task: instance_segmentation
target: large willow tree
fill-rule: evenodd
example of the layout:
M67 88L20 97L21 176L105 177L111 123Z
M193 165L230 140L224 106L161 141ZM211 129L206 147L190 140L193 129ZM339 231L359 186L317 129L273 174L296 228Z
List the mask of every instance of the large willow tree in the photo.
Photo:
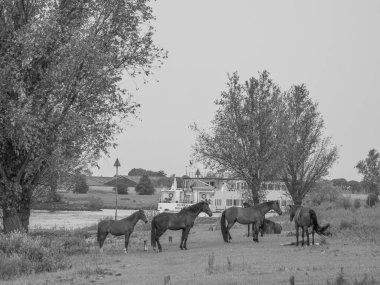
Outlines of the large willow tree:
M259 203L261 195L260 188L261 182L273 179L282 166L282 160L284 152L284 142L283 137L285 128L283 117L284 109L280 88L270 79L268 71L263 71L257 78L253 77L244 83L240 82L238 74L234 73L227 82L227 90L223 91L219 99L215 102L218 108L210 130L201 130L195 124L193 128L197 134L194 152L196 158L210 168L229 171L247 182L254 204Z
M148 76L154 67L160 66L167 53L154 45L152 40L153 30L151 23L154 18L146 0L1 0L0 5L0 201L3 212L3 224L6 232L21 229L28 229L31 199L33 192L41 179L50 168L88 155L96 156L104 152L113 144L115 135L120 131L119 121L134 113L138 105L132 101L131 96L126 90L120 89L118 84L124 74Z

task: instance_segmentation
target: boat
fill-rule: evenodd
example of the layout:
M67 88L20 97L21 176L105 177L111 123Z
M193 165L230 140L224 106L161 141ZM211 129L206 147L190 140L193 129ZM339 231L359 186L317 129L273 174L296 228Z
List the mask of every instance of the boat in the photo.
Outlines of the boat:
M244 180L218 177L184 177L182 180L182 187L178 187L177 179L174 177L171 187L161 190L161 196L158 205L158 212L178 212L184 208L202 201L207 201L213 213L220 213L226 209L233 206L242 207L244 202L248 201L250 191L247 184ZM287 206L292 205L293 202L284 182L262 182L261 187L265 194L263 198L260 202L272 201L276 200L279 201L281 209L285 211Z

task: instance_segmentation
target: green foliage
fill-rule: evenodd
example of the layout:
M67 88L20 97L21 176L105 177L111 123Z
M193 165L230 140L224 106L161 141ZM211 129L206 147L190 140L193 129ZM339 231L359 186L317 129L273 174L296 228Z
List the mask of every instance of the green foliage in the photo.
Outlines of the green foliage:
M319 205L325 202L333 202L337 201L340 196L341 198L341 190L339 187L332 185L334 184L330 181L322 180L317 182L312 190L309 195L311 202L315 205Z
M127 195L128 193L128 186L124 184L119 184L121 185L117 185L117 188L118 194L123 195Z
M140 168L134 168L128 172L128 176L141 176L145 175L153 177L166 177L167 175L163 170L155 171L147 170Z
M359 199L355 199L353 205L354 208L357 209L361 207L361 203Z
M352 207L352 203L350 199L342 196L338 198L336 202L337 207L341 207L345 209L346 210L350 209Z
M357 168L359 173L363 175L363 182L366 187L369 191L369 192L379 194L380 190L380 153L375 150L377 149L371 149L368 154L367 158L364 160L359 161L355 168Z
M10 279L17 276L34 272L55 271L66 267L67 265L64 261L64 254L59 244L40 237L31 237L24 233L14 232L10 234L0 236L0 279Z
M155 191L155 190L148 176L146 175L145 175L141 177L141 178L135 189L136 193L137 193L140 195L153 195Z
M89 210L99 210L103 208L104 204L101 198L99 197L91 197L87 204L86 204Z
M294 85L285 95L284 100L286 107L287 128L285 145L286 151L285 166L282 174L282 178L295 203L301 203L306 194L312 190L316 182L328 174L328 171L338 158L338 152L336 146L331 145L331 138L323 136L323 131L324 125L322 116L317 109L317 103L313 102L306 86L302 85Z
M77 174L74 179L75 179L73 191L73 193L84 194L88 192L89 188L89 187L86 181L86 176L81 174Z
M211 169L219 171L229 171L245 180L252 191L252 197L257 204L260 197L260 186L262 181L273 179L282 167L282 160L284 152L283 136L285 127L283 116L284 110L281 98L281 91L277 84L273 82L267 71L262 71L257 78L251 77L245 82L241 82L237 72L228 77L227 88L215 102L217 109L210 131L199 129L195 123L192 127L197 136L194 148L196 160L203 162L207 169Z
M49 169L59 169L64 165L64 169L76 169L89 163L93 163L114 144L116 135L123 130L120 121L134 115L139 105L132 100L132 94L127 90L121 88L119 83L125 73L132 77L141 77L145 82L152 70L160 66L167 55L165 51L155 45L153 39L154 29L151 25L154 19L148 0L134 1L130 0L48 1L26 1L23 6L17 1L2 1L0 5L0 129L0 177L2 193L6 199L1 199L2 207L8 209L4 216L12 215L20 209L29 209L32 192ZM19 218L25 228L28 224L28 216Z

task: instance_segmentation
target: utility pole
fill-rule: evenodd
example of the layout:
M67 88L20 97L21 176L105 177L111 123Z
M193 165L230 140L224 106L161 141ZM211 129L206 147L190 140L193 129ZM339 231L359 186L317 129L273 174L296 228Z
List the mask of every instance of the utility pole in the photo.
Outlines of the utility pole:
M117 158L114 164L114 165L116 168L116 178L115 195L115 222L117 219L117 212L118 194L117 184L118 180L118 167L120 167L121 166L119 161L118 158Z

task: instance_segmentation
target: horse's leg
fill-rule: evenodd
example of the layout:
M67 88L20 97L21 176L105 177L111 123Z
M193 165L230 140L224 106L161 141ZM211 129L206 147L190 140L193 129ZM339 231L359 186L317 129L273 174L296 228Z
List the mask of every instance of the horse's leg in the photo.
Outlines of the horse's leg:
M309 238L309 234L308 227L305 227L307 242L307 246L310 246Z
M228 223L226 231L227 231L227 236L229 240L230 243L232 239L232 238L230 234L230 230L234 224L235 224L236 220L234 221L230 224L231 223Z
M186 250L187 250L187 242L188 236L191 228L189 225L187 228L186 226L185 233L183 248Z
M247 237L251 236L250 235L250 224L248 224L247 228L248 226L248 230Z
M156 233L155 240L157 244L158 250L160 252L162 252L162 248L160 242L159 243L159 238L165 233L166 229L156 229Z
M185 237L185 232L186 228L182 229L182 232L180 245L180 249L183 250L183 246Z
M125 246L124 251L127 255L128 251L128 246L129 240L131 233L132 232L127 232L125 235Z
M312 226L312 245L314 245L314 237L315 231L314 233L314 229Z
M304 246L304 233L305 235L304 227L300 227L302 228L302 246Z
M295 226L296 230L296 246L300 245L299 244L299 229L298 225Z
M258 238L260 229L260 222L257 222L252 224L253 225L252 228L252 233L253 231L255 232L251 234L253 235L253 241L255 242L259 242Z

